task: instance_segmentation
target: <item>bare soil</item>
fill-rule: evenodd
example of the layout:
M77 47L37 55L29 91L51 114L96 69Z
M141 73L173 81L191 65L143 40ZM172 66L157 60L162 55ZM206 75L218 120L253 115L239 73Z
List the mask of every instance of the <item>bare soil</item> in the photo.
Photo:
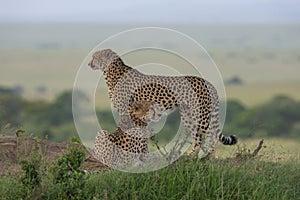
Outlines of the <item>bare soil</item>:
M79 146L80 144L70 142L58 143L52 142L47 140L43 140L24 136L20 137L8 136L0 135L0 175L4 175L8 173L13 173L20 172L21 168L18 161L29 159L39 154L42 156L42 162L51 164L53 162L62 155L67 149L67 147ZM108 167L94 158L92 154L87 150L87 155L82 167L84 170L93 171L103 170L108 169Z

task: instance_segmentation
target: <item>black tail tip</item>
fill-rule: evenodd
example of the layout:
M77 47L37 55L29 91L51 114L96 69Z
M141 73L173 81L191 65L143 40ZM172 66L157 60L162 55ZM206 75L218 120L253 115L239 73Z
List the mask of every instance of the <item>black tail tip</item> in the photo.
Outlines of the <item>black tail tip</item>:
M222 136L221 140L224 145L235 145L238 141L238 140L237 136L233 135L229 136Z
M232 141L230 145L234 145L237 144L238 141L238 137L235 135L231 135L230 138L231 136L231 141Z

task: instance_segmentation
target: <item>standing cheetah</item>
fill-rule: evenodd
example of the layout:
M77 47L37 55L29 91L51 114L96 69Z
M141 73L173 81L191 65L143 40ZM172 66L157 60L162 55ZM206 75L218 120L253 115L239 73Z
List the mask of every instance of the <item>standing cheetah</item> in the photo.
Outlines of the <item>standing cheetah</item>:
M192 150L192 154L198 153L202 149L205 154L213 153L218 140L225 145L232 145L237 143L237 137L234 135L228 136L224 136L221 132L219 125L219 100L217 92L213 85L206 80L202 78L194 76L166 76L146 75L131 67L126 65L123 61L116 53L109 49L104 49L93 54L92 59L88 65L93 69L102 71L109 91L109 96L113 104L120 116L120 121L118 125L124 131L134 127L140 127L144 128L148 126L149 121L155 120L164 113L169 113L178 107L184 126L190 131L194 141L194 146ZM138 105L146 105L147 109L145 109L139 113L134 113L135 107ZM143 137L149 137L147 134Z

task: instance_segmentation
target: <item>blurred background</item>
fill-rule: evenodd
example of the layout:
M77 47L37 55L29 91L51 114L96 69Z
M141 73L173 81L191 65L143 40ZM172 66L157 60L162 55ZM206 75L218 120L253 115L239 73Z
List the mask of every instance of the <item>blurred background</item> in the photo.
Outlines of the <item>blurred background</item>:
M195 0L187 1L174 0L158 1L123 1L119 0L105 1L94 0L88 1L54 0L48 1L29 0L25 1L18 0L0 1L0 134L14 134L17 129L23 129L27 135L46 137L54 141L64 141L78 136L74 125L72 113L72 89L77 70L88 53L100 42L112 35L131 28L147 26L156 26L174 29L182 32L193 38L207 50L217 65L224 80L227 97L227 114L223 133L228 134L233 133L243 139L262 138L273 138L286 139L300 143L300 2L296 0L247 0L243 1L233 0L199 1ZM96 107L103 128L112 131L116 128L106 97L100 97ZM177 128L174 124L180 125L178 113L174 112L168 118L161 137L162 142L168 141Z

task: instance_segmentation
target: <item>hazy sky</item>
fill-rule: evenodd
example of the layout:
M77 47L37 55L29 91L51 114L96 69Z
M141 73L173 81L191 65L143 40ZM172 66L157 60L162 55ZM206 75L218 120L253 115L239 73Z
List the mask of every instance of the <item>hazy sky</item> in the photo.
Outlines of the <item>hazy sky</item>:
M192 0L107 0L103 1L99 0L82 0L78 1L74 0L0 0L0 22L79 22L124 23L192 23L286 23L300 23L300 0L212 0L210 1Z

